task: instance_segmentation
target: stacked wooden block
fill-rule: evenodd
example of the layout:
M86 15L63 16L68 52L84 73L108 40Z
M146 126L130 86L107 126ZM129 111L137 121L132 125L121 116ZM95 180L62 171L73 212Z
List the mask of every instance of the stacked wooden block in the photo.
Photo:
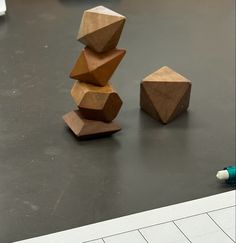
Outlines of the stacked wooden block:
M94 137L113 134L121 129L119 125L115 122L113 120L117 115L122 105L122 101L118 94L114 89L109 81L112 75L121 61L126 52L124 49L116 49L126 18L125 17L109 9L102 6L99 6L85 11L83 15L77 39L86 46L82 51L76 63L71 72L70 77L77 80L71 90L71 94L79 110L72 111L64 115L63 118L66 123L76 136L80 138Z

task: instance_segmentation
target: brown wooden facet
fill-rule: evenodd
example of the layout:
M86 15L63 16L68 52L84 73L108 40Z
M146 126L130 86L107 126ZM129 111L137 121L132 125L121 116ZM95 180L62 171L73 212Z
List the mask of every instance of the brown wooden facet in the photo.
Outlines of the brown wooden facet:
M91 138L95 138L97 137L110 135L117 132L121 129L119 125L117 123L113 122L108 123L100 121L93 120L89 120L85 118L84 117L81 113L80 111L76 110L68 113L63 116L63 119L67 125L73 132L77 137L82 139Z
M112 121L117 115L122 105L122 100L110 84L108 84L104 87L100 87L85 83L77 81L74 85L71 91L71 94L75 102L80 109L81 114L88 119L99 120L103 121L108 122Z
M114 49L105 53L97 53L93 51L88 48L85 48L82 52L77 61L74 67L71 72L70 77L84 82L91 83L95 85L102 86L106 85L114 72L121 61L126 52L124 49Z
M141 84L140 93L140 105L142 109L154 118L161 121L166 124L172 120L183 112L187 110L189 104L191 89L191 82L187 79L173 70L167 67L163 67L145 78L144 79Z
M105 52L114 48L117 46L119 40L126 18L123 16L109 9L102 6L100 6L84 11L84 12L77 38L78 40L93 50L97 52Z

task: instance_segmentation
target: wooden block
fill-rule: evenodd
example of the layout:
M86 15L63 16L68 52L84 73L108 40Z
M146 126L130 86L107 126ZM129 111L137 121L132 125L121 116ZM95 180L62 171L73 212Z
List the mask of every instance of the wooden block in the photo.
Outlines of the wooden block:
M114 122L108 123L100 121L89 120L84 118L80 111L76 110L68 113L63 116L63 118L68 127L69 127L78 138L84 139L89 138L93 138L110 135L117 132L121 130L121 128L118 124Z
M121 61L126 52L124 49L114 49L109 51L105 53L97 53L93 51L88 48L85 48L81 53L75 65L70 74L70 77L84 82L91 83L95 85L104 86L107 84L113 73L114 72Z
M191 89L191 82L187 79L170 68L165 66L148 76L141 82L140 91L140 105L143 110L154 118L161 121L165 124L171 121L178 116L183 112L187 110L189 104Z
M100 53L101 52L105 52L112 49L116 47L120 38L121 33L126 20L125 16L119 14L103 6L99 6L85 11L84 12L77 38L78 40L95 51Z
M122 105L122 101L117 93L109 83L105 87L100 87L85 83L77 81L72 88L71 94L75 102L79 108L81 113L85 118L93 120L98 120L108 122L112 121L117 115Z

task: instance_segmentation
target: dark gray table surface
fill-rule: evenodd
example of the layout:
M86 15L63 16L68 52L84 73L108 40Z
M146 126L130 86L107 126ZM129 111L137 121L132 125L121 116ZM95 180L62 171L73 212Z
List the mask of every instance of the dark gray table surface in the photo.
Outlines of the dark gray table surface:
M183 0L126 0L101 1L69 0L44 0L40 1L24 0L7 0L8 14L0 19L0 242L5 243L68 229L108 219L219 193L234 189L217 182L215 176L217 170L235 161L235 45L235 0L211 0L205 1ZM104 5L127 16L127 22L118 47L127 48L127 54L112 78L112 82L125 102L118 117L124 130L112 137L81 142L75 139L65 126L61 118L63 114L76 108L69 94L73 81L67 77L83 45L75 40L83 11L97 5ZM193 85L189 112L165 126L152 119L139 109L139 83L143 77L164 65L169 66L190 79Z

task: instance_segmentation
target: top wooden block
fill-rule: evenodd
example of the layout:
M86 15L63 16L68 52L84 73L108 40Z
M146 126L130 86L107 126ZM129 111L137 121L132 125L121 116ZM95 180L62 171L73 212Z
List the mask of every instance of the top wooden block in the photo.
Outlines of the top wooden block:
M84 44L89 47L93 50L97 52L104 52L112 49L116 47L118 43L121 34L126 18L122 15L102 6L99 6L94 8L84 11L77 39Z
M172 69L166 66L164 66L151 74L144 78L143 81L152 82L152 81L161 82L191 82L188 79L176 72Z

